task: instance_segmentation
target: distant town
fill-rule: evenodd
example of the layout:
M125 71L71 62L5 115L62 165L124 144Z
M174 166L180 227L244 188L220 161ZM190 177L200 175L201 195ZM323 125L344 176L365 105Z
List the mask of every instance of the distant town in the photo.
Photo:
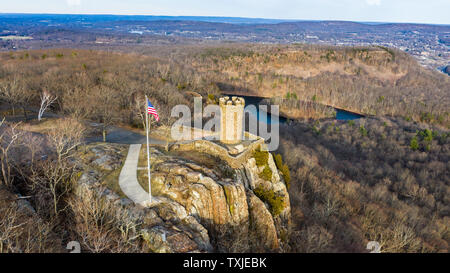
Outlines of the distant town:
M450 25L405 24L389 23L365 23L338 21L303 21L213 17L134 16L92 15L62 15L0 14L0 51L27 50L44 48L71 47L92 48L107 46L111 49L126 49L133 46L180 43L204 43L227 42L285 44L300 43L326 45L349 46L362 46L373 45L396 48L408 53L415 57L420 64L431 69L436 69L448 74L449 70L450 50Z

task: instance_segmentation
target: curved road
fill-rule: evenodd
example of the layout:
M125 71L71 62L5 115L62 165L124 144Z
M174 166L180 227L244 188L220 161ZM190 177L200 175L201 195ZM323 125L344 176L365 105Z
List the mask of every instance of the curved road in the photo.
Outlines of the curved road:
M114 126L108 126L107 130L108 132L106 138L106 142L112 143L127 144L146 144L146 136L129 130ZM99 142L103 142L103 137L101 136L89 137L85 139L87 143ZM167 143L162 140L149 137L150 144L156 144L163 145Z

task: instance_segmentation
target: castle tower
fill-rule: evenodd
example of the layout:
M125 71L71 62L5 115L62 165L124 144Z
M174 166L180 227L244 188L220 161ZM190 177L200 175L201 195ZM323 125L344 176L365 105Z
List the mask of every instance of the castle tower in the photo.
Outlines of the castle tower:
M242 141L243 133L244 110L245 104L245 100L242 98L233 96L232 98L226 97L220 98L219 102L221 113L221 120L220 141L225 144L237 144Z

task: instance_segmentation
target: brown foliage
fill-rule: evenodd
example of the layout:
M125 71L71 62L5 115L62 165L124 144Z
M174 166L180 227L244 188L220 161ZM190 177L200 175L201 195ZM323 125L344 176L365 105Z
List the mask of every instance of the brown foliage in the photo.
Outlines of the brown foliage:
M368 241L378 241L381 245L381 252L448 252L450 240L448 231L449 193L449 166L450 144L447 137L448 132L429 127L435 136L429 150L411 150L409 146L411 138L425 128L416 124L394 119L360 119L353 126L346 122L324 121L316 124L316 130L309 124L299 123L281 128L282 142L280 150L290 167L292 179L290 193L294 230L291 236L291 251L299 252L364 252ZM364 126L367 131L367 136L362 136L359 127Z

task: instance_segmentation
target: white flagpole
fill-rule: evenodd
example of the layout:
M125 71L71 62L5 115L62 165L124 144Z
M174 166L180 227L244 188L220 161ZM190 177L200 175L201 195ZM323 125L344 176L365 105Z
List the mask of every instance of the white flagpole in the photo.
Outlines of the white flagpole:
M151 187L150 166L150 161L149 142L149 133L150 127L148 109L148 100L147 96L145 96L146 98L146 104L145 102L146 107L145 111L146 115L146 130L147 148L147 154L148 172L148 182L149 194L150 204L152 201Z

